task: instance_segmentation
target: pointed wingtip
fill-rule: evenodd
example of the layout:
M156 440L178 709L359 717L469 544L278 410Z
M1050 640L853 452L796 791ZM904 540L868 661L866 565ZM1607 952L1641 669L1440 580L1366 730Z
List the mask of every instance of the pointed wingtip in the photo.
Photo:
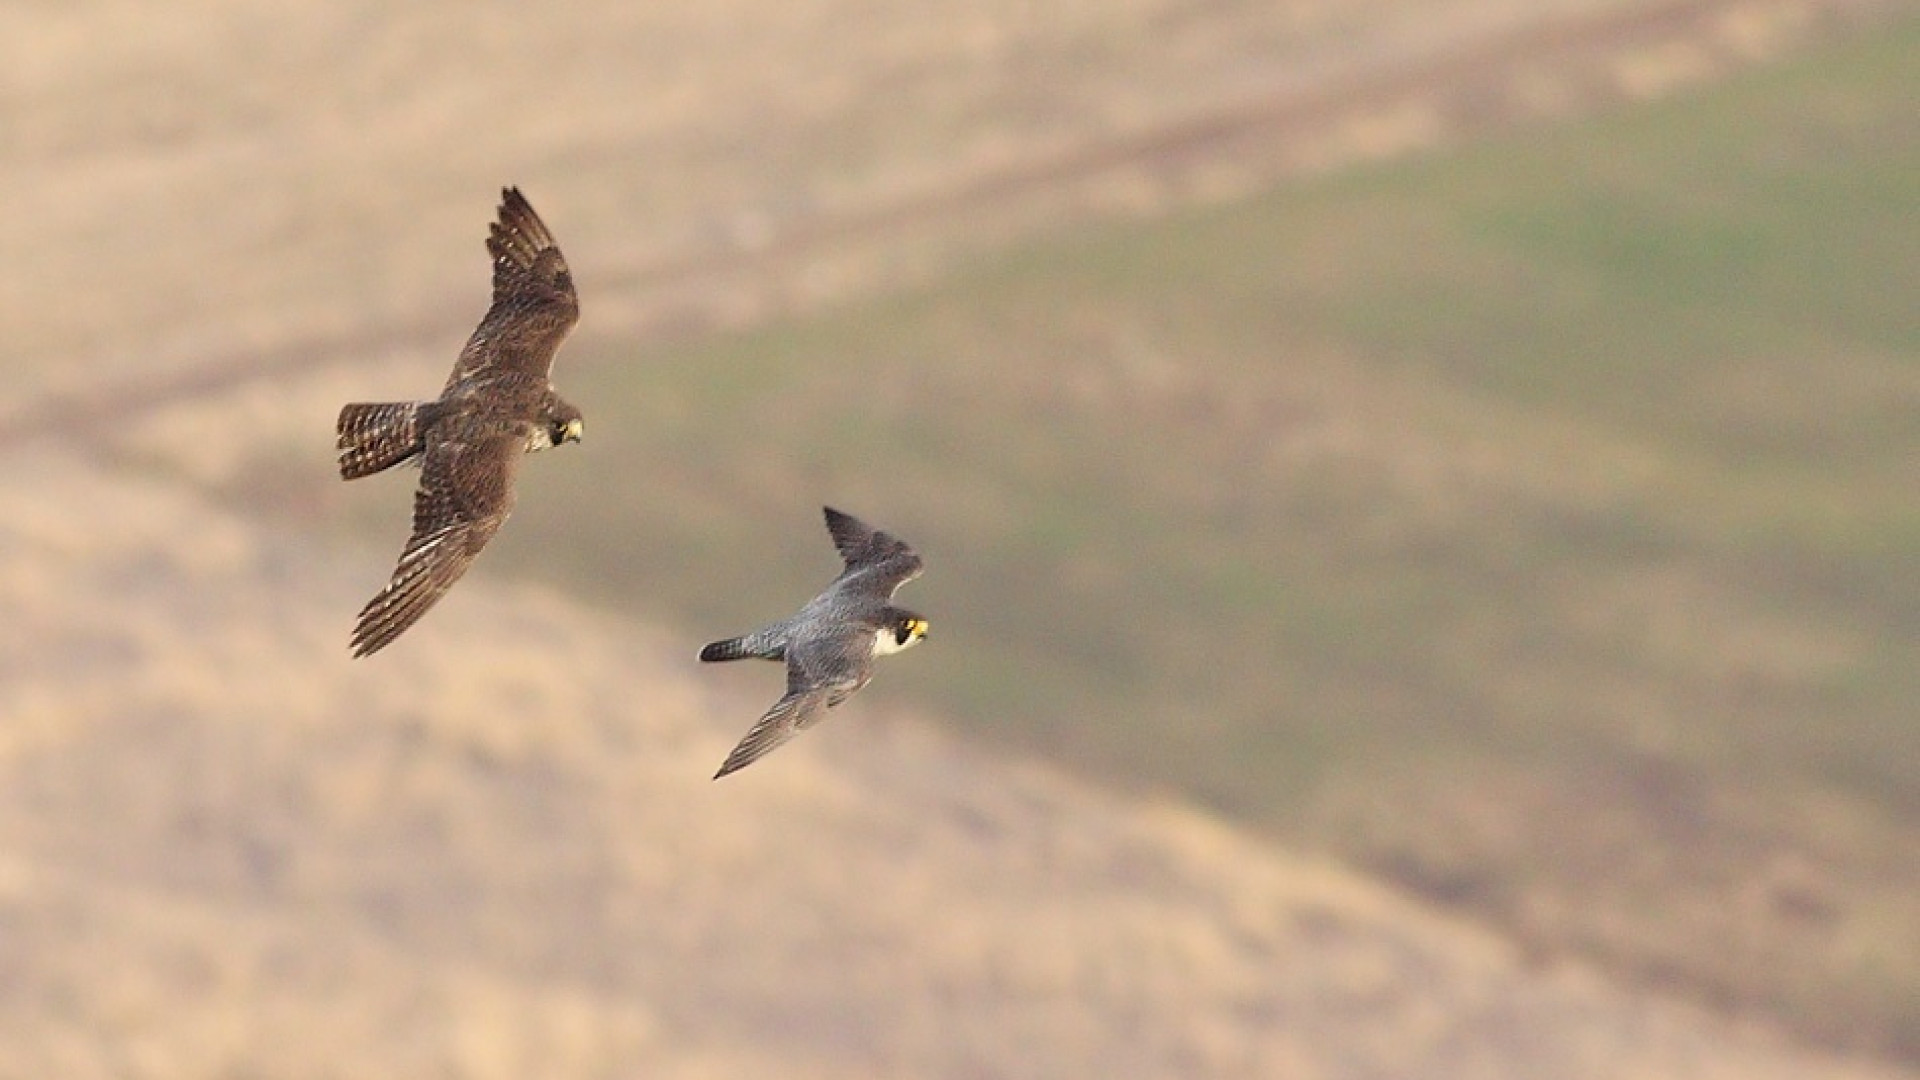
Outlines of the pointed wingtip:
M350 643L352 659L359 659L367 657L380 650L388 642L374 639L365 632L365 626L356 627Z
M360 622L356 625L350 642L353 660L367 657L384 648L398 636L398 631L385 632L369 620L365 611Z
M741 747L736 747L723 762L711 779L718 780L740 770L758 758L759 753L743 753Z
M844 557L851 557L864 540L873 530L859 518L830 506L822 506L825 526L836 547Z
M511 230L529 228L528 219L538 219L528 200L516 186L509 186L502 189L500 202L496 216L496 227L503 227Z

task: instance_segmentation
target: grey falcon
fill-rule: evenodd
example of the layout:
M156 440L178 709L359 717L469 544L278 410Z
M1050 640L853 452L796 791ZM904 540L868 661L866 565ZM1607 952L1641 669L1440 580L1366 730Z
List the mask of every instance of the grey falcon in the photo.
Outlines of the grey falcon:
M908 648L926 637L930 625L924 617L891 604L896 589L922 573L922 559L906 542L828 506L823 509L827 528L846 568L824 591L791 616L743 636L710 643L700 650L699 659L710 662L754 658L786 662L788 670L786 694L748 731L715 774L715 780L747 766L811 726L870 681L874 658Z
M582 438L581 410L560 398L549 381L555 353L579 317L571 273L549 230L516 188L503 189L501 204L486 243L492 258L492 302L467 342L438 400L425 402L352 403L343 407L336 421L341 478L350 481L417 458L423 472L415 496L412 532L388 584L362 608L351 641L354 657L366 656L388 645L436 603L465 572L512 511L517 468L523 455Z

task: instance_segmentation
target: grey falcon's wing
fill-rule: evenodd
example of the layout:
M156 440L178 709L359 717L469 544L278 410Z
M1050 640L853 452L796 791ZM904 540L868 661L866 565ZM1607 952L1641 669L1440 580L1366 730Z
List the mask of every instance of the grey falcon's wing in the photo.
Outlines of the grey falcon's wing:
M756 761L820 720L828 709L840 703L866 683L870 672L870 648L861 650L862 638L858 632L799 643L788 649L788 685L786 694L745 734L713 777L719 779Z
M921 557L904 541L882 530L875 529L853 516L825 506L823 510L829 533L846 566L838 581L842 583L857 583L858 588L884 599L890 598L900 586L920 575L923 568Z
M493 262L493 296L490 308L464 348L445 389L449 391L481 373L512 371L548 378L556 351L579 318L579 306L570 272L553 236L516 187L503 189L497 220L491 226L487 247Z
M465 572L510 513L515 499L513 485L518 463L524 455L524 437L510 435L471 442L451 440L427 447L416 497L412 533L387 586L363 608L352 637L353 656L366 656L388 645L438 601Z

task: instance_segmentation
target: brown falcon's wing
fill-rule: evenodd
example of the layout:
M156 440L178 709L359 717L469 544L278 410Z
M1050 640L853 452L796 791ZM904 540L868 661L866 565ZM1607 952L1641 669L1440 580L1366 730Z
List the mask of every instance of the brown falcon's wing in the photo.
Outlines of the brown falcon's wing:
M840 580L859 577L862 591L869 590L883 598L890 598L899 587L919 575L923 568L921 557L905 542L884 531L875 529L853 516L829 507L823 507L827 527L837 549L846 563Z
M468 341L446 386L448 391L476 375L491 371L514 371L548 377L556 351L578 319L578 303L568 265L548 229L516 187L503 189L497 220L491 226L487 247L493 261L493 298L489 310Z
M510 513L514 500L513 483L517 467L524 454L525 437L512 435L471 441L447 440L428 447L416 496L412 535L399 559L389 584L364 607L352 636L354 656L366 656L386 646L422 616L460 578Z
M788 650L788 685L786 694L746 733L714 776L716 780L761 758L822 718L828 709L840 703L866 683L870 669L869 656L855 637L805 642Z

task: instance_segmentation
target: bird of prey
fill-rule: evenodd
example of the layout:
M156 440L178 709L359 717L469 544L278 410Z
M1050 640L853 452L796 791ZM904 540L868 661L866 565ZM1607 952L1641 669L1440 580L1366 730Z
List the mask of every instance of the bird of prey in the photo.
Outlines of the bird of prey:
M814 723L870 681L873 658L909 648L928 634L927 619L890 603L897 588L921 574L922 560L907 543L828 506L824 511L828 531L845 564L843 572L821 593L794 615L746 635L705 645L698 656L703 662L756 658L787 662L787 693L750 729L715 774L715 780L754 762Z
M554 354L579 317L577 300L569 269L549 230L517 189L506 188L487 242L493 265L491 306L465 345L439 399L426 402L351 403L343 407L337 420L339 468L347 481L417 458L422 471L414 505L412 532L389 583L362 609L350 643L356 658L382 649L414 623L460 578L508 516L514 504L514 479L522 455L582 438L582 412L558 396L549 380Z

